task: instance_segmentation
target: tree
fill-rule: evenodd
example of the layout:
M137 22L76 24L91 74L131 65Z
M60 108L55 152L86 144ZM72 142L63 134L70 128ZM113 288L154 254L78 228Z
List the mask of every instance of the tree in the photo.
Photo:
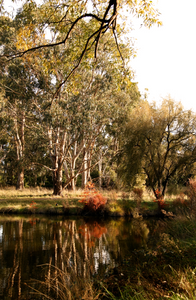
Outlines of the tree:
M103 156L108 150L113 142L110 134L120 116L132 106L139 98L139 93L137 92L134 97L130 97L132 91L136 87L128 79L124 80L121 71L118 67L119 60L110 56L110 61L107 61L107 53L103 51L103 56L98 60L96 65L91 63L91 60L80 66L77 76L77 82L73 81L74 86L74 90L71 89L69 84L61 88L58 99L51 103L48 91L52 91L52 85L55 87L66 68L57 65L48 90L48 83L47 74L43 75L46 79L47 85L43 89L36 114L37 118L36 123L43 139L43 143L48 146L45 155L50 157L51 164L45 166L53 172L54 194L61 194L62 188L71 184L72 189L74 189L78 175L82 173L82 184L84 187L90 175L90 171L99 161L101 151ZM60 52L57 52L57 58L54 62L58 61L58 56ZM35 140L34 144L38 144ZM63 172L65 176L63 180ZM104 43L105 48L107 43Z
M78 68L77 77L70 77L69 81L61 85L62 80L69 75L72 67L71 61L80 55L81 34L85 38L96 26L83 20L79 27L74 27L74 38L69 40L67 47L59 45L54 48L41 48L34 55L18 58L10 62L2 72L4 87L6 92L7 112L10 117L12 125L12 131L15 141L19 173L18 180L20 188L24 185L24 173L25 151L28 150L28 155L35 164L43 165L53 172L54 194L61 194L64 171L64 185L71 183L73 189L75 187L77 176L82 173L82 181L84 187L90 174L90 170L99 160L109 148L111 143L111 137L110 133L120 115L124 104L129 107L139 98L139 92L135 93L134 97L130 96L136 85L131 82L131 73L129 69L122 68L121 61L116 48L110 34L106 33L98 45L103 52L95 62L91 52L85 54L85 58ZM7 56L14 51L23 51L33 45L42 41L44 37L38 21L51 6L44 5L38 10L34 2L27 2L13 20L2 18L3 23L6 28L4 35L10 37L6 42L2 41L2 51ZM51 33L58 35L58 40L67 32L67 28L60 26L58 22L53 22L50 27ZM122 42L121 49L125 62L129 59L131 52ZM26 144L25 136L28 131L30 138ZM60 12L58 8L55 17L59 17ZM58 89L58 98L53 96ZM11 27L13 34L8 34ZM31 127L26 121L31 122ZM46 158L50 157L51 163ZM43 144L39 146L41 140Z
M98 48L103 37L110 32L114 39L120 57L124 60L119 42L124 34L127 28L132 26L127 26L125 19L126 17L125 10L128 10L130 15L135 15L141 18L144 25L150 26L155 23L160 24L158 11L154 7L152 1L148 0L132 1L122 0L124 1L114 0L108 0L107 3L101 0L94 0L90 3L82 0L78 1L72 0L73 1L67 0L62 1L50 0L38 5L33 1L26 1L22 9L26 16L25 20L26 24L26 33L30 36L31 32L39 28L39 32L44 32L46 28L51 32L54 33L49 41L44 43L40 40L37 40L33 43L22 49L17 48L10 53L3 53L2 58L7 58L7 59L19 57L29 54L33 51L42 49L47 47L54 48L60 45L65 47L69 47L70 43L77 44L78 35L76 34L81 28L83 29L80 35L80 42L78 50L74 53L71 53L74 57L72 66L69 72L61 81L53 97L57 97L60 88L78 68L82 60L86 59L86 55L94 55L97 59ZM23 31L23 23L20 30ZM66 60L70 61L69 55ZM62 31L63 35L57 33Z
M185 111L180 103L175 104L173 100L169 99L165 99L159 108L155 104L151 105L146 102L142 103L139 107L136 107L130 116L130 120L124 132L122 143L122 151L119 157L120 164L119 167L119 173L123 179L128 185L135 184L136 180L136 176L142 172L146 175L146 185L152 189L156 198L161 196L164 197L166 189L171 178L175 176L176 172L181 173L189 165L193 164L196 160L195 134L196 132L196 119L195 114L191 111Z

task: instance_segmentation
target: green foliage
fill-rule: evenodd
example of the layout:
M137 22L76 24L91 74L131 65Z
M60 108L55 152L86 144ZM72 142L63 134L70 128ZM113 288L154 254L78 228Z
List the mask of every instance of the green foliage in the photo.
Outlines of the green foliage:
M133 82L133 75L128 65L129 59L134 54L134 50L130 45L128 39L124 43L125 22L117 22L117 17L122 19L125 7L132 13L142 18L145 25L150 26L155 23L160 24L159 15L151 1L124 1L119 4L115 1L107 3L98 0L92 2L92 8L84 1L51 1L27 1L23 2L12 18L5 17L3 7L0 22L0 30L1 62L3 66L0 79L3 88L2 97L5 102L5 114L3 120L7 127L6 132L10 138L6 142L7 165L3 168L10 171L5 182L15 185L19 177L25 178L25 185L32 185L41 184L45 180L47 185L51 185L51 178L47 180L49 175L41 168L45 168L53 174L53 184L56 177L60 181L59 190L62 185L65 187L77 181L85 169L95 168L102 154L102 161L102 187L113 187L118 185L115 163L109 163L114 153L118 151L118 147L122 132L133 106L141 99L137 84ZM10 154L15 152L14 159L10 159ZM85 14L91 10L90 16ZM100 22L100 17L106 20ZM9 57L16 57L10 61ZM59 174L55 176L57 169ZM84 181L82 176L82 186Z
M196 121L195 114L191 111L184 111L181 104L176 104L170 98L162 102L161 106L157 108L155 104L151 105L145 102L135 108L130 116L130 120L124 131L124 135L122 139L122 149L121 156L119 156L119 172L124 182L128 185L134 185L138 174L145 174L146 178L146 186L152 189L156 197L156 189L158 189L164 197L164 195L170 179L174 177L177 171L179 176L184 173L186 166L192 164L196 161L195 142L195 137Z

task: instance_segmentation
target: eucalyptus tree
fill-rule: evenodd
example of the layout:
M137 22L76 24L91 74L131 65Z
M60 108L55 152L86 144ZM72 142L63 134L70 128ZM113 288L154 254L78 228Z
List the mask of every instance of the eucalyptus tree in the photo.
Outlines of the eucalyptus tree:
M149 27L156 23L160 26L159 13L155 8L152 1L148 0L144 1L111 0L105 1L99 0L85 1L65 0L61 1L57 0L51 0L38 2L26 0L22 10L26 15L31 11L31 18L26 17L27 23L25 28L22 23L20 29L21 32L25 30L27 36L31 36L31 31L38 27L43 32L47 30L55 32L47 42L43 41L37 39L34 43L30 44L23 48L16 48L14 52L10 53L4 53L1 57L9 59L24 56L28 59L28 54L44 48L55 48L60 45L69 48L70 42L78 46L78 36L76 32L80 31L80 41L78 51L72 51L65 60L71 62L69 70L61 80L53 97L57 97L58 90L64 83L68 81L70 77L78 68L81 62L85 60L85 56L90 53L96 58L98 57L98 51L102 40L106 34L110 33L115 43L118 54L123 61L124 59L120 44L127 29L132 27L132 17L139 17L144 25ZM58 27L58 31L52 30ZM59 36L61 29L63 34ZM2 1L1 9L3 6L3 0ZM71 61L70 56L73 58Z
M37 86L37 79L30 70L32 67L34 61L35 63L35 58L29 57L28 61L20 58L11 61L8 66L3 60L4 68L1 69L0 80L1 78L1 90L4 91L4 112L6 120L6 126L9 127L9 147L12 148L12 144L14 144L15 152L16 154L15 159L17 163L12 165L17 168L17 177L16 188L21 190L24 186L24 170L27 165L28 157L25 145L25 136L27 139L30 132L29 127L34 118L32 107L33 100L35 97ZM17 20L11 20L10 18L3 16L0 18L2 34L0 40L1 49L2 53L11 53L19 47L17 38L20 33L18 28L18 24ZM24 37L24 44L30 42ZM35 38L35 35L31 35Z
M109 132L119 118L123 113L123 101L125 107L124 114L139 98L139 92L136 93L137 97L133 98L129 97L128 91L133 89L130 79L123 76L122 69L118 68L119 61L115 56L114 60L109 54L110 61L107 57L107 50L100 59L98 59L96 66L90 59L80 66L77 77L77 81L73 79L63 88L59 91L58 99L53 99L52 104L48 92L48 76L44 75L47 83L39 102L38 109L36 114L38 118L37 124L39 127L38 131L42 133L45 145L48 145L48 149L45 153L49 155L51 162L51 166L47 165L53 173L54 190L54 194L61 194L63 188L70 184L73 190L75 188L76 180L79 174L82 174L83 182L84 187L90 174L90 170L99 162L101 152L103 157L114 142ZM55 64L51 78L50 86L50 90L58 84L58 81L66 71L66 67L58 62L59 51L58 50L56 59L49 60ZM102 46L107 48L107 42ZM63 172L65 176L63 181Z
M30 142L31 130L33 126L32 123L35 117L32 115L33 105L32 107L33 100L35 96L35 83L31 75L28 71L28 66L19 61L14 60L14 64L10 64L8 70L8 74L5 79L4 84L5 86L6 108L10 125L10 133L13 138L13 142L15 146L16 153L17 167L17 178L16 189L23 189L24 185L24 171L27 163L28 157L28 153L26 147L26 141Z
M107 33L98 43L103 56L94 61L92 47L86 48L81 57L81 48L85 46L86 41L90 42L89 36L91 32L96 31L97 25L94 19L87 23L83 18L73 26L70 32L71 36L66 41L65 47L61 44L62 37L67 35L70 29L69 23L78 16L78 6L74 11L71 3L66 15L67 6L62 3L47 1L40 6L32 1L25 3L14 19L15 40L11 43L8 53L4 52L1 59L12 56L13 52L23 54L30 48L38 49L33 55L23 56L7 65L6 81L13 91L7 90L9 105L15 103L15 109L11 109L15 117L17 105L30 106L27 110L31 115L31 120L36 119L29 129L31 133L32 151L30 151L33 162L44 166L53 172L54 194L60 194L62 187L62 176L63 168L66 175L65 186L71 182L73 188L78 174L83 173L83 185L89 175L89 170L99 161L95 159L95 154L106 152L108 148L108 142L111 138L108 133L109 128L114 127L114 119L120 115L121 102L126 99L131 106L135 100L127 94L130 89L134 90L131 80L130 72L126 67L129 57L128 48L123 43L119 43L125 64L123 69L119 52L114 45L115 41L111 41L111 34ZM20 110L20 116L24 116L20 121L13 121L15 132L15 139L22 151L17 150L17 153L24 153L24 130L27 126L24 111ZM56 46L51 48L45 47L35 48L37 44L43 44L45 23L49 25L50 35L56 40ZM76 77L70 77L73 70L72 61L78 70ZM41 140L46 147L34 147L35 143L39 144ZM20 79L16 73L24 68ZM22 155L19 164L24 167ZM51 161L50 166L47 159L48 155ZM9 77L9 73L14 71L13 76ZM24 100L22 94L29 96ZM20 83L21 89L14 84ZM63 23L58 20L63 17ZM102 140L101 144L97 143ZM67 19L68 14L70 19Z
M136 179L136 175L144 173L146 177L146 185L152 189L156 197L164 196L169 182L178 172L178 176L183 173L186 168L196 162L196 148L195 144L196 140L195 136L196 132L196 114L189 110L185 111L180 103L175 103L172 99L167 99L162 102L160 108L153 104L151 105L145 102L134 109L130 116L130 120L124 132L124 140L122 140L122 150L120 158L119 173L124 181L128 185L135 184Z

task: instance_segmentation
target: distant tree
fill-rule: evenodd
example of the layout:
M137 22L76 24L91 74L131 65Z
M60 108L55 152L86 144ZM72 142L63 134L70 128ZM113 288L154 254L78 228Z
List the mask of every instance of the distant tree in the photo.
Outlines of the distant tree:
M146 175L146 185L152 189L156 198L161 196L164 197L169 180L173 178L178 171L178 176L189 166L196 162L196 117L193 112L184 110L180 103L176 103L170 99L165 99L159 108L154 104L150 105L146 101L134 109L130 116L130 119L125 129L122 141L122 149L119 158L119 173L121 177L127 185L131 185L135 184L137 175L143 173Z

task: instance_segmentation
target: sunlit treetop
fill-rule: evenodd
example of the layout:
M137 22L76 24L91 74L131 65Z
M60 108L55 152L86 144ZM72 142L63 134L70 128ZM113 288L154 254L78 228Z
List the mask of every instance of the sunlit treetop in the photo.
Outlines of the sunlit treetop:
M86 20L86 22L94 21L95 26L85 39L84 47L81 50L81 58L89 47L94 48L94 55L97 56L97 53L100 39L107 31L111 31L118 47L118 39L123 33L122 27L125 17L129 23L133 19L129 16L141 17L144 25L150 27L154 24L160 25L161 23L159 19L159 13L151 1L138 0L112 0L108 1L96 0L87 1L81 0L65 0L61 1L57 0L49 0L37 1L30 0L22 1L23 5L20 12L20 15L26 16L26 23L33 24L34 22L38 26L49 27L54 29L57 25L65 27L66 34L59 41L55 40L46 44L39 44L24 51L15 53L15 56L18 56L41 47L49 47L61 44L65 44L68 43L69 39L73 37L72 33L76 27L81 25L81 20ZM1 6L1 10L3 10L4 0L0 0ZM16 0L12 1L16 4Z
M150 27L154 24L161 25L159 18L159 13L150 0L120 0L112 0L108 1L98 0L92 0L88 1L82 0L25 0L13 0L13 5L17 5L15 16L13 20L15 23L17 41L11 52L1 53L0 57L7 60L19 57L23 57L27 58L31 54L36 52L48 48L58 48L60 46L67 50L71 50L67 57L72 65L69 73L63 81L65 83L75 71L85 58L97 59L100 49L100 43L106 33L113 37L118 54L124 64L123 52L121 46L127 36L127 31L131 30L131 24L134 17L138 17L144 25ZM1 14L6 14L5 7L5 0L0 0L1 8Z

